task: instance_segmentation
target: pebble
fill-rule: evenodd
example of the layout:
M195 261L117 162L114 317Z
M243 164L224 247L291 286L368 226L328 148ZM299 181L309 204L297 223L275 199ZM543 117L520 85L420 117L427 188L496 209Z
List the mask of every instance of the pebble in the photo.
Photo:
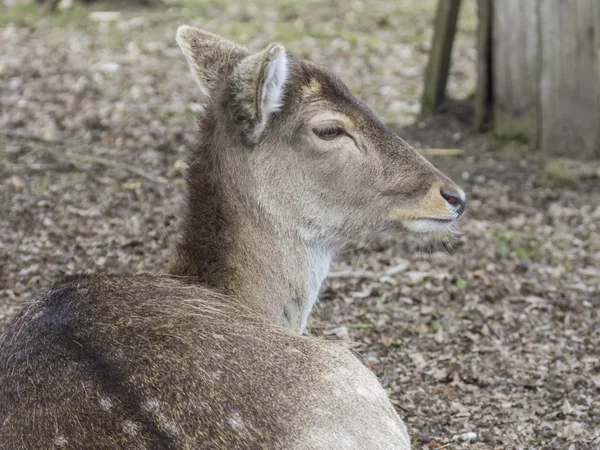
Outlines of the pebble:
M88 18L92 21L99 22L106 22L113 21L117 20L120 16L120 12L116 11L96 11L89 14Z
M469 432L458 435L455 435L451 438L454 440L458 440L466 442L475 442L477 439L477 434L474 432Z

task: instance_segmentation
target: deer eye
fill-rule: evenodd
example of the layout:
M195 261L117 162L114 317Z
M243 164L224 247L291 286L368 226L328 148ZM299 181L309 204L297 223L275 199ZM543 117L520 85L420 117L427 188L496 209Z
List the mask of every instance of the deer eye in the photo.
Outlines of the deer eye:
M321 139L326 140L332 140L336 138L346 134L345 130L341 127L337 126L329 126L322 128L314 128L313 131L315 135Z

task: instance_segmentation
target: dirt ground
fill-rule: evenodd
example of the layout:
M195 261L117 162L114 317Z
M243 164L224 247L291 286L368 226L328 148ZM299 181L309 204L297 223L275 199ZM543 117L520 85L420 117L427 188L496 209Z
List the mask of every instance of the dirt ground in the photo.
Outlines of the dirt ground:
M471 135L468 101L431 120L408 127L416 118L433 19L435 0L321 1L243 2L183 1L166 8L132 9L110 17L76 5L55 17L41 18L33 5L0 6L0 333L23 304L47 285L70 273L93 271L132 273L143 270L160 271L165 265L182 195L181 174L186 147L193 141L194 115L201 98L173 38L177 25L187 22L258 48L274 40L284 43L291 52L329 66L396 131L418 148L463 148L464 155L433 157L434 161L468 192L468 211L462 223L463 234L450 245L437 245L409 236L349 245L339 258L333 271L370 271L349 278L331 277L323 290L321 307L310 324L311 334L345 341L362 355L381 380L408 426L416 449L600 449L600 171L559 161L548 165L521 143L495 141L489 136ZM449 93L462 99L472 94L475 82L474 1L465 1L453 61ZM114 11L115 4L93 7Z

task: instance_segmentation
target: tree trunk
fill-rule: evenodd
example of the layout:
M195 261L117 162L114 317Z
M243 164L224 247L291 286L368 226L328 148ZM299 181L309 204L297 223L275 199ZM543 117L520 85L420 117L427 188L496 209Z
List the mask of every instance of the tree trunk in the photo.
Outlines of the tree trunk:
M599 0L494 0L493 5L491 62L493 77L493 111L494 131L497 136L525 140L534 147L541 147L546 155L572 157L585 159L600 157L600 72L599 59L600 9Z
M598 0L579 0L575 1L543 0L540 5L540 17L541 53L542 57L540 86L541 108L541 144L546 154L554 156L567 156L576 155L583 158L600 157L598 134L600 119L599 111L600 81L597 35L600 31L598 17Z
M461 0L439 0L436 17L433 42L430 52L428 65L422 102L421 117L426 117L432 115L437 107L445 100L445 93L450 64L452 48L455 34Z
M492 52L494 110L493 109L494 131L497 136L525 140L535 146L538 146L538 102L539 57L540 37L538 31L538 0L495 0L493 13Z
M492 0L478 0L477 62L477 85L475 99L475 113L473 126L475 130L480 132L485 130L491 118L492 92L492 66L491 41L492 19Z

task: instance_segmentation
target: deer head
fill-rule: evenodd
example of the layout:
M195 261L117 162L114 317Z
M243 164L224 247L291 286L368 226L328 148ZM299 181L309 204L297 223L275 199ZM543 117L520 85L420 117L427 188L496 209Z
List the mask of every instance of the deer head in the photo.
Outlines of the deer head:
M185 55L195 80L205 95L205 109L200 121L200 138L209 141L222 165L237 161L240 181L248 182L244 190L260 210L274 218L285 228L297 230L307 241L332 244L386 229L405 229L418 233L446 234L453 230L465 207L465 193L379 120L367 106L355 97L335 74L311 62L291 57L281 45L272 45L259 52L253 52L221 37L183 25L177 32L177 40Z

